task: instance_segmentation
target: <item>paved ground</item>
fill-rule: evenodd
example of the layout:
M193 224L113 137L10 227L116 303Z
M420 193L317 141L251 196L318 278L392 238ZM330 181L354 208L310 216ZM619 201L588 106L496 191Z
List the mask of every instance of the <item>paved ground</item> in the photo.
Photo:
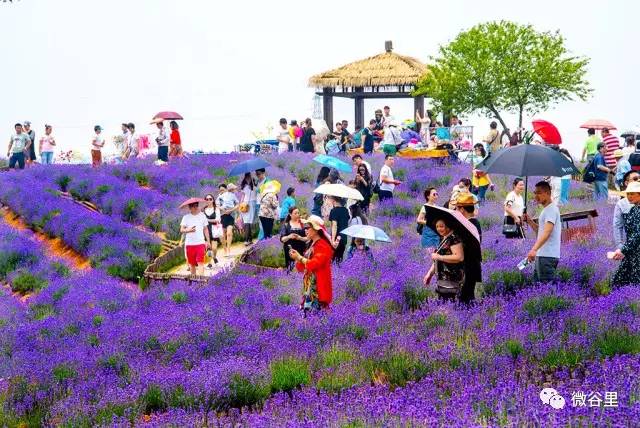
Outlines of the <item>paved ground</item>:
M247 248L243 243L234 243L231 248L231 257L224 257L224 251L218 249L218 264L212 264L212 268L205 267L204 276L208 276L210 277L214 276L223 269L232 267ZM186 263L171 270L170 273L187 274L191 271Z

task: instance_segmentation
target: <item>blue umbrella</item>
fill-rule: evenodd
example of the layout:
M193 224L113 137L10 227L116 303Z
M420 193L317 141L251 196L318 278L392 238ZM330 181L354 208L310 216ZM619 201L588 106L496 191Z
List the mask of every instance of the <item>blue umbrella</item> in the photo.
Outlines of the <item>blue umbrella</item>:
M270 164L264 160L260 158L255 158L239 163L234 166L229 173L229 176L233 176L242 175L246 173L255 171L255 170L268 167Z
M341 233L354 238L359 238L372 241L385 242L391 242L391 240L387 234L380 228L368 225L353 225L341 231Z
M321 154L321 155L316 156L313 160L321 165L336 169L336 170L344 172L352 172L352 166L348 163L334 157L326 155Z

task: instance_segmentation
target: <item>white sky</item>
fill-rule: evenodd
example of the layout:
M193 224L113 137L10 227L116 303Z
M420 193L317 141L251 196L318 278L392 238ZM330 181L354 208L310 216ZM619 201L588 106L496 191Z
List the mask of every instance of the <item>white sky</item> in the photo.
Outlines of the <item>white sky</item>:
M588 77L595 91L589 102L566 103L537 116L555 122L572 152L578 152L585 132L577 127L588 118L608 118L622 130L640 124L634 108L640 95L636 76L640 63L636 47L640 31L637 24L640 8L634 1L584 1L579 3L543 0L534 2L454 0L438 2L394 1L347 1L325 0L321 2L279 1L260 2L188 0L20 0L12 4L0 2L2 70L0 81L0 123L8 141L14 123L30 119L39 135L45 122L52 123L61 148L87 151L94 124L102 124L108 136L119 131L119 122L134 121L139 131L150 132L149 119L159 110L175 110L186 116L181 129L187 149L201 148L207 151L227 151L234 144L253 140L252 132L264 132L268 123L275 126L280 117L301 119L312 114L314 91L305 84L309 76L383 51L385 40L393 40L395 51L427 62L429 56L437 53L438 46L454 38L458 32L481 22L502 18L533 25L540 30L560 30L573 54L591 57ZM412 100L374 100L365 102L366 120L375 108L388 104L397 118L413 117ZM334 99L334 119L348 119L353 125L353 107L351 101ZM485 135L488 119L462 116L465 124L476 125L476 140Z

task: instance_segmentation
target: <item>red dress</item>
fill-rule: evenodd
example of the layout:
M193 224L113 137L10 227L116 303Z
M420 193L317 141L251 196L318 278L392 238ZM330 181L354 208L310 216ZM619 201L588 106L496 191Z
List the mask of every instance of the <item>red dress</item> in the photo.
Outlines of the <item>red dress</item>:
M310 288L304 292L309 292L314 295L312 299L317 295L317 300L321 306L328 306L332 300L332 284L331 263L333 255L333 249L326 239L321 238L313 244L305 254L305 256L308 260L306 265L300 262L296 262L296 269L300 272L304 272L304 276L303 281L305 285L305 289Z
M179 131L177 129L173 129L171 132L170 137L170 143L173 144L179 145L181 144L181 140Z

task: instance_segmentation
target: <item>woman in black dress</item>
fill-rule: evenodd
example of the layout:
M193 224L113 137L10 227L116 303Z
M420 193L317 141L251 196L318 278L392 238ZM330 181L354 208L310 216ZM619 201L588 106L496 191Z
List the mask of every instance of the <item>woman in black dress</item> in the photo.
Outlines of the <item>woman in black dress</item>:
M632 182L626 189L625 193L628 200L632 206L624 221L626 234L626 240L621 248L616 250L613 257L616 260L622 260L612 279L612 285L617 286L621 286L631 284L640 284L640 182Z
M461 285L464 280L464 250L462 242L454 233L450 226L443 220L441 219L436 222L436 229L441 238L439 246L437 250L432 255L433 264L424 278L425 287L429 284L434 275L437 275L437 280L455 282ZM454 300L457 296L454 294L438 294L444 300Z
M306 237L303 225L301 221L299 209L295 206L290 208L288 214L281 227L280 234L280 239L283 244L283 247L287 271L291 271L294 267L294 261L289 257L289 252L292 248L302 255L305 252L308 240Z
M364 199L358 203L364 213L368 213L369 209L370 201L372 194L372 179L367 167L363 164L360 164L357 168L355 180L356 184L356 189L360 192Z
M217 249L221 242L222 231L221 218L221 214L219 209L216 205L215 199L212 194L207 194L205 197L206 205L203 212L208 221L208 229L211 242L212 257L211 257L215 264L218 264L217 253ZM212 269L212 265L210 262L207 267Z
M333 261L339 263L342 261L347 242L347 236L341 233L344 229L348 228L350 217L348 209L344 207L344 199L337 197L332 196L328 197L333 201L333 207L330 212L329 216L331 241L334 248Z

